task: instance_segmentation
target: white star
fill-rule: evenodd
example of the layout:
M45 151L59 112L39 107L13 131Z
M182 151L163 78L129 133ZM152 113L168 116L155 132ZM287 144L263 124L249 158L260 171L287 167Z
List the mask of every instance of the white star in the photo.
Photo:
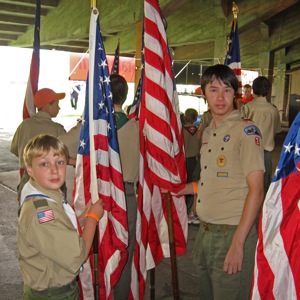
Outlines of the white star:
M281 170L278 168L276 168L275 172L275 176L277 176L277 173Z
M105 79L104 82L108 84L110 81L109 75L107 78L105 75Z
M102 84L103 82L103 77L101 76L99 76L99 79Z
M300 149L296 143L295 148L295 154L299 156L300 156Z
M99 109L103 109L104 103L105 102L100 102L99 105Z
M112 99L112 93L111 90L108 96L109 99Z
M80 140L80 147L84 148L86 144L84 141L85 140Z
M110 123L108 123L107 126L108 131L110 131L111 130Z
M98 48L99 52L100 51L104 49L102 48L100 42Z
M290 141L288 145L284 145L285 150L286 148L285 153L288 152L290 153L291 149L291 148L294 146L290 144Z
M101 65L103 68L107 66L106 60L102 61Z

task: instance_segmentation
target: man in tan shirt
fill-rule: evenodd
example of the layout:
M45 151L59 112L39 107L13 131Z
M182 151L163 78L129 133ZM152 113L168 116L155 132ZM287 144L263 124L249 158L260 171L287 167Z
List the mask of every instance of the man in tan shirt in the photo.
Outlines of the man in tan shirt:
M244 117L250 119L257 125L261 132L262 136L262 141L264 149L264 161L265 165L264 184L264 191L266 195L273 176L272 169L272 153L274 149L275 145L275 135L281 131L280 118L278 110L274 105L267 101L266 96L268 95L271 85L269 81L266 77L260 76L253 81L253 87L254 99L250 102L244 105L243 113Z

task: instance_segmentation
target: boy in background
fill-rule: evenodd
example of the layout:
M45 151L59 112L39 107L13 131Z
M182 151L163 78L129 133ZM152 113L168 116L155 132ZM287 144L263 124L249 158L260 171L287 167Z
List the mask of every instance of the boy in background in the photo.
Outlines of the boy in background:
M190 108L185 111L184 118L183 134L184 138L184 144L186 161L187 179L187 183L199 180L200 166L199 155L200 151L201 141L197 138L197 134L198 128L194 123L197 119L198 113L196 109ZM196 212L196 195L186 195L186 201L188 217L188 223L198 225L200 222Z

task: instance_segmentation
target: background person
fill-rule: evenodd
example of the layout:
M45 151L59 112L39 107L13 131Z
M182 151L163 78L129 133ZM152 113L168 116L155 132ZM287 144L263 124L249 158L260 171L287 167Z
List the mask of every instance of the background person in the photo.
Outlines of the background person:
M23 158L23 152L26 145L30 139L42 133L51 135L56 137L65 133L64 126L51 120L57 116L60 109L58 101L65 98L65 93L57 93L48 88L44 88L37 91L34 97L34 104L38 111L35 115L30 118L24 119L18 127L13 137L10 148L10 152L17 156L19 158L19 162L21 181L19 186L17 190L19 195L22 188L29 178L28 174L23 174L25 169L25 164Z
M266 97L270 91L271 85L270 81L264 76L258 76L253 82L253 87L254 99L246 104L243 111L243 116L250 119L257 125L261 132L262 136L262 140L264 151L265 174L264 175L264 190L265 196L267 192L273 177L272 164L272 153L274 149L275 145L275 135L281 131L281 127L279 111L275 106L268 102Z
M137 203L136 189L139 175L139 155L140 151L139 142L139 130L138 123L135 119L129 120L122 107L127 97L128 91L128 86L124 77L117 74L110 75L112 97L114 108L114 113L116 120L117 133L120 155L120 159L125 191L125 197L127 214L128 232L128 245L127 249L128 253L128 258L117 283L113 289L113 298L117 300L125 300L129 299L131 280L131 272L134 249L136 238Z
M184 120L185 120L183 128L184 145L186 162L187 178L187 182L198 181L199 179L200 167L199 156L201 143L197 137L198 127L193 123L197 120L198 114L197 110L192 108L188 108L184 114ZM200 222L198 216L196 212L196 196L192 194L186 196L186 201L188 217L188 223L198 225Z

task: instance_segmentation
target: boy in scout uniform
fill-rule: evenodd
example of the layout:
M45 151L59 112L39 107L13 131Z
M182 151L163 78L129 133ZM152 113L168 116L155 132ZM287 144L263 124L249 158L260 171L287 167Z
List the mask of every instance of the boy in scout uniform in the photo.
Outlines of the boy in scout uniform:
M242 119L240 111L234 109L234 98L238 88L238 81L232 69L225 65L215 65L206 70L201 79L201 85L207 100L213 119L209 126L204 130L200 152L201 158L201 177L198 183L193 182L186 185L180 194L197 193L197 212L201 222L194 246L193 259L199 274L199 289L200 299L211 300L219 300L250 299L251 279L254 266L254 258L257 239L255 221L264 198L263 183L264 166L262 141L259 129L250 121Z
M267 96L269 93L271 86L271 84L267 77L262 76L258 76L253 82L253 88L254 98L251 102L244 105L243 114L245 117L251 119L261 131L264 150L265 173L264 174L264 192L266 196L269 187L271 183L273 175L272 168L272 153L274 149L275 145L275 135L281 131L280 117L278 109L274 105L267 101Z
M113 289L113 299L120 300L125 300L129 299L130 286L131 282L131 272L135 241L136 241L136 229L137 209L136 186L138 181L139 171L139 131L138 122L135 120L129 120L126 114L122 109L122 106L127 98L128 86L125 78L117 74L112 74L110 77L111 82L112 98L114 106L114 112L116 120L117 133L120 155L120 159L124 184L128 227L128 245L127 249L128 253L128 258L126 264L123 269L120 277L116 285Z
M30 140L24 150L24 160L30 179L25 185L21 194L17 233L18 258L24 283L24 290L23 295L25 300L46 299L79 299L79 288L76 279L82 265L88 257L97 224L103 213L102 201L98 200L95 204L91 205L86 216L84 228L81 237L77 231L77 223L75 214L70 205L67 204L60 189L65 180L68 151L65 145L55 137L42 134Z
M10 148L10 152L17 156L19 158L19 162L21 182L18 188L18 194L19 196L23 185L26 183L29 177L25 171L25 164L23 158L23 153L25 146L29 141L32 138L40 134L48 134L52 135L56 137L65 133L64 127L60 124L52 121L52 118L56 117L60 109L59 104L59 100L65 99L65 93L57 93L48 88L44 88L37 91L34 96L34 104L38 111L35 115L30 118L23 120L21 124L18 127L13 137Z

